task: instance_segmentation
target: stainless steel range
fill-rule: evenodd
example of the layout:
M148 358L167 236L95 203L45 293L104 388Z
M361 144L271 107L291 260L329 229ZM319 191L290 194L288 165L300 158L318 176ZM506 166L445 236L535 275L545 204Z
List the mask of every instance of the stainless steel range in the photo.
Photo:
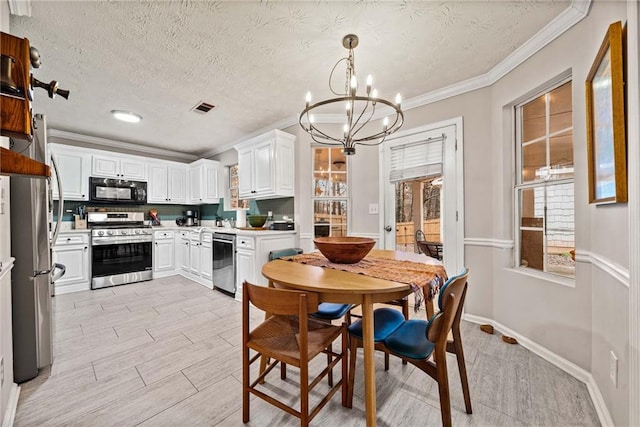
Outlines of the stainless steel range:
M91 288L95 289L147 280L151 280L153 276L152 229L148 226L144 226L144 212L88 212L87 221L91 229L92 267L92 279Z

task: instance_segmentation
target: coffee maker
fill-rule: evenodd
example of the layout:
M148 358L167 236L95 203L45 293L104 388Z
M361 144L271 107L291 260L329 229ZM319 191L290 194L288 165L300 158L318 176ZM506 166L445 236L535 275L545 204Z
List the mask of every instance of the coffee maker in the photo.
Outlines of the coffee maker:
M199 221L198 220L199 215L197 210L188 210L183 212L185 219L185 226L197 226Z

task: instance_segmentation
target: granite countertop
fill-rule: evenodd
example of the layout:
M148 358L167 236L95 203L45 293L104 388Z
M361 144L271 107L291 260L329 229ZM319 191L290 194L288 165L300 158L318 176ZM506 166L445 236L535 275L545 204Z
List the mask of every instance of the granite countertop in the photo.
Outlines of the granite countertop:
M152 226L152 230L170 230L181 231L206 232L215 232L247 236L273 235L282 234L296 234L298 230L261 230L263 229L253 230L220 227L198 226L191 227L172 225L162 225L160 226Z

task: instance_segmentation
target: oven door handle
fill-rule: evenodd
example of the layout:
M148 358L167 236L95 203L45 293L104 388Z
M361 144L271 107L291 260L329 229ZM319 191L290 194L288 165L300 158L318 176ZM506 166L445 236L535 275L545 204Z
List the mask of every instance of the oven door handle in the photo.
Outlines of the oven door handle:
M152 239L122 239L115 241L109 238L92 238L92 243L91 241L92 246L115 245L123 244L138 243L147 243L152 244Z

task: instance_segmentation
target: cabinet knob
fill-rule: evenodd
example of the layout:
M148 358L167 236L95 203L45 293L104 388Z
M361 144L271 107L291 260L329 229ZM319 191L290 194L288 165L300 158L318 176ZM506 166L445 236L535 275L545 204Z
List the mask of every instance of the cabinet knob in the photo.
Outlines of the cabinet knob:
M67 241L71 241L71 238L67 238Z
M85 246L84 248L85 252L88 248L88 246Z
M82 194L82 198L86 197L85 196L85 194Z
M155 242L156 247L158 244L158 242Z
M256 191L255 190L251 190L251 193L256 193Z

